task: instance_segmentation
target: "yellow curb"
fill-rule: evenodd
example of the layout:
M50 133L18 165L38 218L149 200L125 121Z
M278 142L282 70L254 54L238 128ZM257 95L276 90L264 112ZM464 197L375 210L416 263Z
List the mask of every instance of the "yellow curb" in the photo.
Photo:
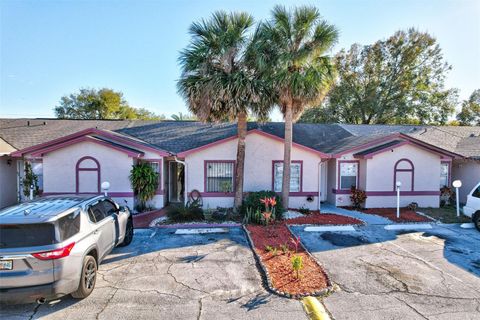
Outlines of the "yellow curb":
M330 320L330 317L326 310L322 304L317 298L310 296L309 296L302 299L302 302L306 311L308 315L311 320Z

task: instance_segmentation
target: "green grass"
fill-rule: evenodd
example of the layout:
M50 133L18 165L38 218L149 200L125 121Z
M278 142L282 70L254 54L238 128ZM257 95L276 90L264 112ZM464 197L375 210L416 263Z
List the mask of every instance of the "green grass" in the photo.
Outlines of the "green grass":
M424 213L431 217L444 223L465 223L472 222L470 218L465 216L460 213L460 217L456 217L456 208L453 206L446 206L439 208L418 208L418 212Z

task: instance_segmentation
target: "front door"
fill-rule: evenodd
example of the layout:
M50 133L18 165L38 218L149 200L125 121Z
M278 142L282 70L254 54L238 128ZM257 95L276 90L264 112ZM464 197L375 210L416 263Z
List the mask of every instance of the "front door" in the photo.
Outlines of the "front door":
M185 178L185 174L184 165L178 162L170 161L169 164L168 185L169 201L171 203L184 203L185 188L184 184Z

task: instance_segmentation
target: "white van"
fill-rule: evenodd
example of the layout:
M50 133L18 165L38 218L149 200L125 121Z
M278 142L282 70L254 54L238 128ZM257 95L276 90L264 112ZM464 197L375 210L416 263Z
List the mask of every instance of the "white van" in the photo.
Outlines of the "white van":
M473 222L478 230L480 231L480 183L478 183L469 194L467 197L467 202L465 206L463 208L463 212L465 216L471 217Z

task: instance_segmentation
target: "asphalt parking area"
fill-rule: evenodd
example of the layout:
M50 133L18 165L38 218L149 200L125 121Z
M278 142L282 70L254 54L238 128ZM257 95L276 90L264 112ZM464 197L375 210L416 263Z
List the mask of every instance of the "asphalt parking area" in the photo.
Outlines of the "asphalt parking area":
M2 306L0 313L2 319L98 319L306 319L306 315L300 302L271 295L262 287L261 278L243 232L240 228L231 228L229 234L187 235L173 235L174 229L138 230L130 246L114 250L101 265L95 290L89 297L81 301L66 297L57 302L39 306L35 304L11 306Z
M301 237L304 244L325 268L331 279L337 286L337 291L322 301L335 320L351 319L480 319L480 233L473 229L461 229L458 225L446 226L435 226L430 230L402 232L385 231L382 226L367 226L359 228L353 232L328 232L318 233L304 232L302 227L293 228L294 232Z

